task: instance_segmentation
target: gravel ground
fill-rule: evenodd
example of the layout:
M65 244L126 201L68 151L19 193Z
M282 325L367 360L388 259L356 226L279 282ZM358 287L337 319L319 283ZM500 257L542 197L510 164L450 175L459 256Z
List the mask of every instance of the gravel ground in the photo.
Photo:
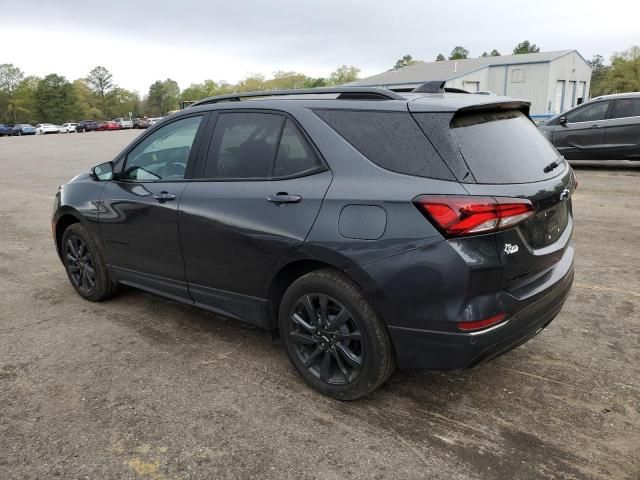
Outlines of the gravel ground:
M580 185L573 199L576 219L576 276L574 288L560 316L539 336L505 356L471 370L456 372L399 372L369 398L346 404L322 397L306 387L268 333L195 309L127 288L112 300L101 304L88 303L75 294L54 251L49 224L55 187L91 166L110 159L138 133L125 131L30 137L0 138L0 219L0 478L148 478L152 479L229 478L399 478L463 479L594 478L639 479L640 471L640 165L621 162L576 166Z

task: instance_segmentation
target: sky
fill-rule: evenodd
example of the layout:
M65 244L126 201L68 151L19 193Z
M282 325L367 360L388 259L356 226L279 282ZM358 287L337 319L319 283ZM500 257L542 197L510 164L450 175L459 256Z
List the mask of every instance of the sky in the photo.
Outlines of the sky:
M510 53L517 43L529 39L544 51L576 49L587 59L598 53L607 59L615 52L640 44L640 1L544 0L519 1L515 0L456 1L406 0L399 2L336 0L313 1L259 0L131 0L85 1L65 0L20 2L18 9L14 0L0 0L0 34L4 47L0 52L0 63L12 63L29 75L61 74L70 80L85 77L94 66L101 65L110 70L119 86L144 94L155 80L173 78L183 88L207 79L235 82L257 72L269 78L274 71L296 71L311 76L326 76L343 63L361 68L360 78L386 71L403 55L410 54L414 59L433 61L439 52L448 55L456 45L465 46L474 58L495 48L503 54Z

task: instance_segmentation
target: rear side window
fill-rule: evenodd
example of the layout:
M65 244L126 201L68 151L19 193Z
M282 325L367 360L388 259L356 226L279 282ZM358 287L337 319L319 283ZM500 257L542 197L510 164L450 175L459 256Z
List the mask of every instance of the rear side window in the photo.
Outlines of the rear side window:
M459 149L465 161L478 183L525 183L539 181L554 177L563 172L565 168L559 167L545 173L545 167L558 159L559 154L526 115L516 110L471 113L453 116L450 126L450 132L453 140Z
M329 110L314 110L316 114L372 162L383 168L399 173L424 177L447 180L455 180L451 172L408 112Z
M627 98L625 99L621 99L615 100L612 111L611 118L620 118L635 117L640 116L640 98Z
M273 176L276 177L284 177L302 174L316 169L321 165L313 151L305 140L296 126L290 119L287 119L282 135L277 154Z
M221 179L228 178L269 178L273 168L279 141L285 121L283 115L249 112L238 112L234 113L221 113L218 118L211 141L205 166L204 177Z

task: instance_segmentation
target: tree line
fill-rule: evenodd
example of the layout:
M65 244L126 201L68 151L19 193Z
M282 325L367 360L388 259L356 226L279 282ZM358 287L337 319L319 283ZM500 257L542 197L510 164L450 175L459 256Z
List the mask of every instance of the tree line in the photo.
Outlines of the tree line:
M235 84L208 79L200 83L194 83L181 90L177 82L169 78L155 81L144 96L116 85L112 74L103 66L94 67L85 77L70 82L63 76L53 73L42 78L35 76L26 76L21 69L11 64L1 64L0 69L0 123L63 123L68 121L84 119L104 119L128 116L128 112L132 112L133 116L159 116L178 108L180 100L193 101L206 97L237 92L282 89L310 88L343 84L356 80L360 71L357 67L344 65L331 72L328 77L313 77L291 71L276 71L270 79L260 74L250 75ZM607 65L602 55L594 55L589 62L593 70L591 82L591 97L605 94L640 90L640 47L634 46L624 51L615 53ZM465 59L470 58L469 50L462 46L455 46L447 58L442 53L437 56L436 61ZM537 45L527 40L518 44L513 50L513 54L534 53L541 51ZM391 69L396 70L419 62L408 54L400 58ZM495 49L489 52L484 51L480 57L501 56L500 52Z
M11 64L1 64L0 69L0 123L54 123L58 124L81 119L105 119L128 116L129 112L134 116L160 116L178 108L181 100L194 101L205 97L235 92L277 89L308 88L343 84L356 80L360 70L353 66L344 65L331 72L328 77L310 77L300 73L279 71L268 79L259 74L253 74L234 84L223 81L206 80L201 83L193 83L182 91L177 82L169 78L155 81L144 96L134 91L128 90L117 85L111 72L103 66L96 66L83 78L70 81L63 76L53 73L40 78L32 75L28 76L19 68Z

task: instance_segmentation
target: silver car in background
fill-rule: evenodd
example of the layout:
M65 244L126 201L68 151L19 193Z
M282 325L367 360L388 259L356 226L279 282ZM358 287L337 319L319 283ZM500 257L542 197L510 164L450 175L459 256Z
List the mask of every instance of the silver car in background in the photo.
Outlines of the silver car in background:
M124 118L116 118L111 121L118 123L120 129L129 129L133 128L133 123L130 119Z
M621 160L640 160L640 92L635 92L602 96L595 98L589 102L555 116L539 127L545 135L566 159Z

